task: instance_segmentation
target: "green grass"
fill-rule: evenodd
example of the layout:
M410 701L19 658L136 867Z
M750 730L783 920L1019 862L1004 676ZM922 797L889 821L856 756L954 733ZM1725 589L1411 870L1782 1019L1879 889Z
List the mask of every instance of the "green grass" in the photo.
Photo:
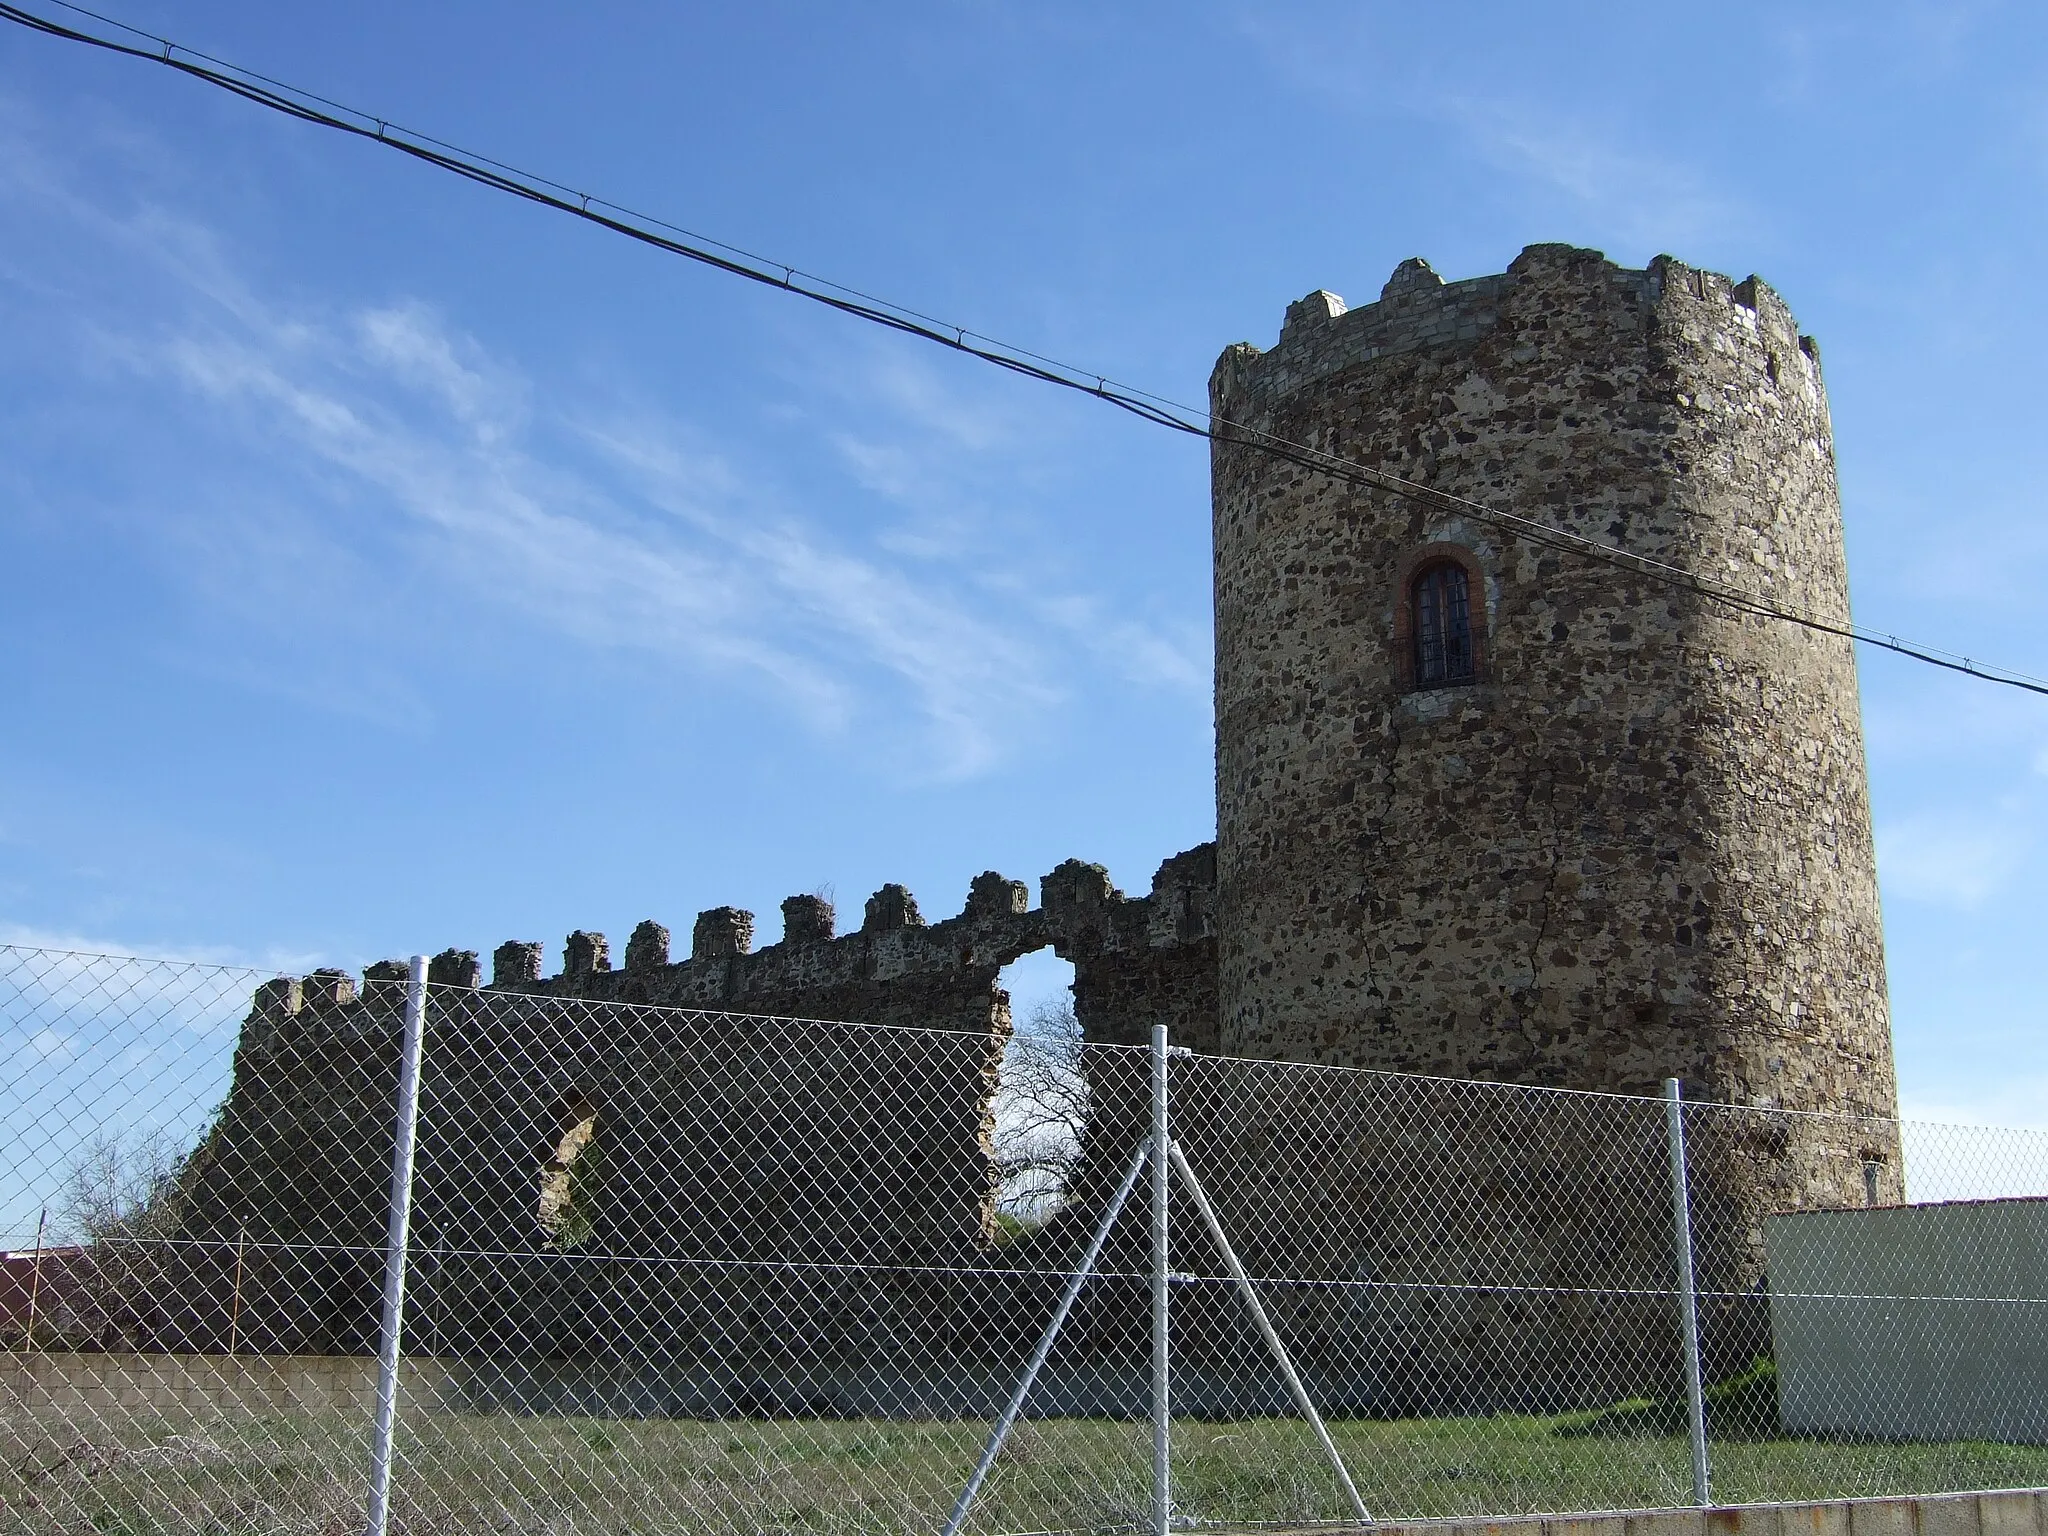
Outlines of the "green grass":
M977 1422L813 1421L710 1422L435 1414L410 1418L401 1434L395 1529L409 1536L683 1536L935 1532L974 1461L987 1427ZM350 1536L359 1528L367 1439L358 1417L136 1419L119 1424L10 1415L0 1432L0 1531L131 1536L170 1531L223 1536ZM1689 1459L1683 1435L1666 1432L1653 1405L1624 1405L1603 1415L1337 1422L1330 1427L1375 1515L1417 1517L1658 1506L1689 1499ZM1988 1444L1846 1444L1758 1435L1715 1443L1716 1499L1737 1502L2048 1484L2048 1449ZM1148 1497L1149 1429L1141 1423L1041 1419L1020 1425L975 1510L974 1531L1106 1530L1140 1518ZM1177 1423L1174 1462L1179 1508L1210 1522L1308 1522L1342 1515L1335 1486L1307 1429L1293 1420Z
M1776 1368L1770 1358L1758 1358L1744 1371L1704 1388L1703 1403L1707 1432L1713 1440L1775 1440L1783 1437L1779 1419ZM1681 1433L1689 1427L1689 1407L1683 1398L1661 1400L1635 1399L1595 1412L1563 1416L1553 1432L1563 1436L1602 1436Z

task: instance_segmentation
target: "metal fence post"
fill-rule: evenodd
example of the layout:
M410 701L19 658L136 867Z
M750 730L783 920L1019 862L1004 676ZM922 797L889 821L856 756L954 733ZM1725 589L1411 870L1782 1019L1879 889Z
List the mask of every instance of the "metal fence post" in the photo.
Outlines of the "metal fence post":
M1710 1504L1710 1471L1706 1431L1700 1343L1689 1203L1689 1189L1681 1080L1676 1078L1665 1079L1666 1117L1672 1187L1675 1256L1678 1271L1682 1332L1684 1338L1694 1497L1696 1504L1704 1508Z
M1171 1518L1170 1415L1170 1191L1168 1161L1168 1029L1156 1024L1151 1031L1151 1082L1152 1366L1151 1403L1153 1426L1152 1529L1156 1536L1166 1536Z
M386 1249L372 1475L368 1505L367 1536L387 1536L393 1446L399 1379L404 1292L418 1111L426 989L426 956L416 954L411 960L405 1000Z

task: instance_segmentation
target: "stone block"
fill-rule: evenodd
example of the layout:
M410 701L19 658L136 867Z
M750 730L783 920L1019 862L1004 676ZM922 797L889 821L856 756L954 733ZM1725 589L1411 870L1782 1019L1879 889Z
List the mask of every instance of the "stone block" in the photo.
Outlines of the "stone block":
M1104 866L1071 859L1063 862L1041 879L1041 904L1045 912L1056 921L1065 920L1079 913L1093 913L1122 900L1122 893L1114 887Z
M302 985L305 1005L317 1011L325 1011L343 1007L357 1000L356 982L346 971L330 968L323 968L308 974Z
M650 919L637 924L629 938L625 958L625 968L628 973L646 974L666 967L670 962L670 931L664 926Z
M719 907L699 913L693 926L691 959L694 964L749 953L752 947L754 918L751 912L731 907Z
M1282 337L1289 341L1297 341L1302 333L1326 324L1348 312L1345 301L1339 296L1326 290L1316 290L1288 306L1283 320Z
M1398 265L1383 287L1381 297L1382 302L1416 294L1440 294L1443 287L1443 280L1426 260L1419 258L1409 258Z
M267 1022L276 1022L299 1013L303 1002L302 984L297 978L280 977L260 985L256 991L253 1011L257 1017Z
M836 934L836 913L833 903L821 895L809 894L787 897L781 904L784 927L783 942L787 944L804 944L830 941Z
M571 978L585 977L597 972L608 972L612 969L608 941L605 935L601 933L578 930L571 933L565 942L563 974Z
M1586 1514L1549 1517L1542 1522L1543 1536L1626 1536L1627 1517L1617 1514Z
M1917 1525L1918 1536L1981 1536L1979 1499L1973 1494L1932 1495L1918 1500Z
M1980 1536L2041 1536L2040 1513L2040 1495L2031 1491L1989 1492L1976 1495Z
M506 941L493 951L493 984L502 987L512 987L537 983L541 978L543 947L538 941Z
M1855 1500L1850 1505L1850 1536L1917 1536L1916 1500L1908 1498Z
M965 912L971 918L999 918L1020 915L1029 911L1029 892L1025 882L1011 880L994 870L982 872L972 882Z
M363 969L362 997L365 1002L382 1010L402 1008L410 976L410 963L404 960L387 959L371 963Z
M1781 1506L1774 1504L1720 1506L1702 1512L1705 1522L1706 1536L1784 1536Z
M924 922L913 895L901 884L889 883L881 887L866 903L862 926L862 933L873 933L924 926Z
M1698 1509L1673 1509L1630 1513L1625 1518L1625 1536L1706 1536L1706 1512Z
M427 980L432 984L450 988L473 989L480 985L481 973L477 952L449 948L429 959Z

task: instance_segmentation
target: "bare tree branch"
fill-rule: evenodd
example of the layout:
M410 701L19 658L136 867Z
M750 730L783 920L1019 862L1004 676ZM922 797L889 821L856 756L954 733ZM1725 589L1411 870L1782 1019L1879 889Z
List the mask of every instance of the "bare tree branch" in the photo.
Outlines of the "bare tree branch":
M1083 1037L1069 995L1040 1002L1014 1033L1004 1053L995 1102L994 1156L998 1181L998 1208L1014 1220L1034 1225L1050 1217L1062 1204L1080 1159L1081 1138L1090 1113L1090 1092L1081 1064Z

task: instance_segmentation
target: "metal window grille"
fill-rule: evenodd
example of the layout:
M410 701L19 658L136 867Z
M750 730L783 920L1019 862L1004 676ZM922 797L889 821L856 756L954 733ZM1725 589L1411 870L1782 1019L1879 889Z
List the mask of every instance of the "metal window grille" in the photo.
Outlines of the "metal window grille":
M1477 669L1472 632L1468 575L1461 566L1446 562L1427 567L1415 580L1412 591L1415 680L1419 689L1473 681Z

